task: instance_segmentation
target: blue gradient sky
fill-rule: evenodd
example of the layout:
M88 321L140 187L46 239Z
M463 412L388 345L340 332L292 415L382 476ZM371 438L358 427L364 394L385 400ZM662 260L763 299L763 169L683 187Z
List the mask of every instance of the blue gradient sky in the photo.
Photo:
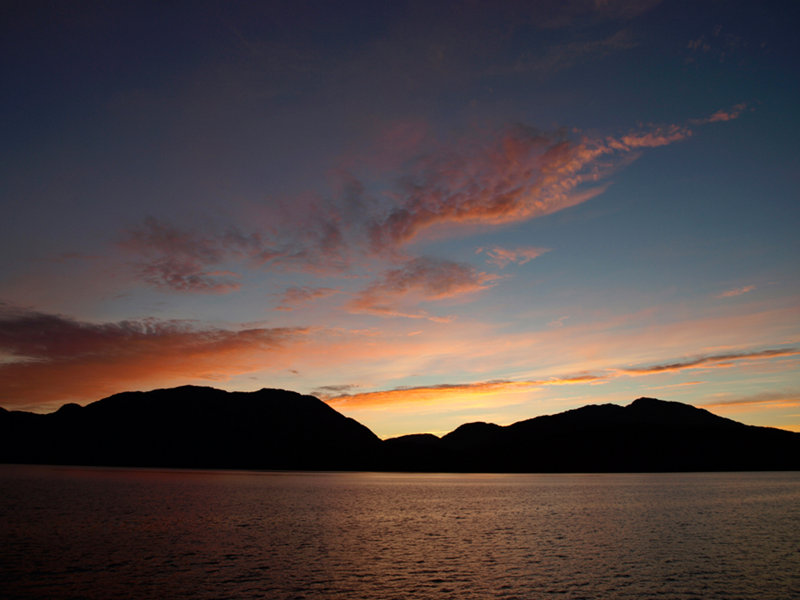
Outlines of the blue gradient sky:
M330 2L7 3L0 31L3 118L0 133L0 406L47 412L66 402L86 403L116 392L192 383L240 391L277 386L315 394L384 437L418 431L445 432L468 420L504 423L593 403L628 403L642 394L686 402L741 421L800 430L800 297L798 228L800 65L800 8L796 2L584 1L555 2Z

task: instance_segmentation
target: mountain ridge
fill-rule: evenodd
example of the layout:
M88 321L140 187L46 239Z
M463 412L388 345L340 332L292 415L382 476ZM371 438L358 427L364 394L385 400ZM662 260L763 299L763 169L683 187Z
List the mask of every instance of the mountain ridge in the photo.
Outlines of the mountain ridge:
M371 430L315 397L285 390L266 388L253 392L229 392L205 386L185 386L140 392L122 392L83 406L70 403L47 415L0 409L0 462L159 467L319 470L542 472L695 471L738 470L800 470L800 433L743 424L686 404L644 397L624 406L615 404L587 405L556 414L534 417L503 426L483 422L465 423L441 437L424 433L380 440Z

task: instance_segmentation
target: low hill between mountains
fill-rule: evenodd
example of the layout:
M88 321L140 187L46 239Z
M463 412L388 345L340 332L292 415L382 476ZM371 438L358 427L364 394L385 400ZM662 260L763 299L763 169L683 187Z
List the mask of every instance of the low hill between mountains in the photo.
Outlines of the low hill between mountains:
M239 469L351 470L483 472L629 472L745 470L800 470L800 433L742 424L688 405L642 397L627 406L591 405L554 415L538 417L504 426L486 423L467 423L441 438L430 434L413 434L383 441L355 420L343 416L317 398L283 390L263 389L256 392L227 392L207 387L188 386L144 392L124 392L82 407L71 403L48 415L0 409L0 463Z

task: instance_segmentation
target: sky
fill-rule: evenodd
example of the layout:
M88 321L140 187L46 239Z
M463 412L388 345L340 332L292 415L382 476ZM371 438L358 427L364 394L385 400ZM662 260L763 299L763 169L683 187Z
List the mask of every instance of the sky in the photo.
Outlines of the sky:
M597 403L628 404L640 395L685 402L743 422L800 431L800 152L797 141L800 130L800 4L793 1L653 0L425 1L295 2L4 2L0 22L0 211L0 407L47 413L70 401L85 404L115 393L191 384L246 391L269 387L314 394L384 438L416 432L445 433L468 421L511 422Z

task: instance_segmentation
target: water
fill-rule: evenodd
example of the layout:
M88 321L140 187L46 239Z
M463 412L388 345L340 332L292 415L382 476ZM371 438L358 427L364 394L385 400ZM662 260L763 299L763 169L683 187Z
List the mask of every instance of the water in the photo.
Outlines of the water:
M596 475L477 475L345 473L271 473L0 466L0 598L31 598L368 599L514 598L621 599L661 598L800 599L800 473L648 474Z

